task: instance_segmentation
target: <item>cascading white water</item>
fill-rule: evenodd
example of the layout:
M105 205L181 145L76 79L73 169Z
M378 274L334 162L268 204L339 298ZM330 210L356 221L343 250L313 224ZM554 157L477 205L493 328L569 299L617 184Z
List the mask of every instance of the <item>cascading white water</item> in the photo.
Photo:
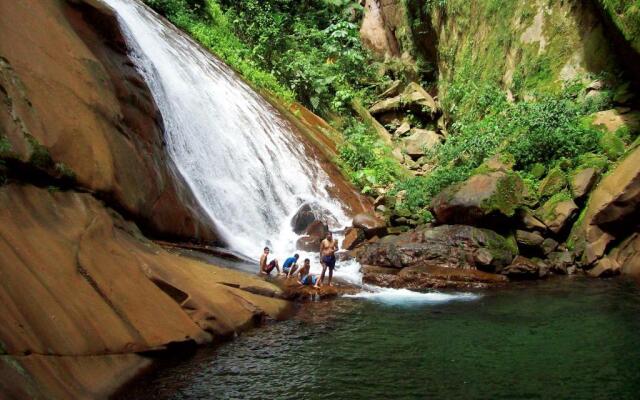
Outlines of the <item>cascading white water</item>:
M232 249L253 258L259 257L265 244L271 246L274 255L281 259L294 253L297 236L291 229L290 220L303 202L315 203L330 212L336 220L334 229L339 229L350 223L340 204L329 196L327 189L332 183L315 159L308 156L278 112L247 85L227 66L137 0L102 0L116 10L138 69L148 84L163 117L166 139L170 155L197 198ZM391 289L369 288L373 293L364 297L394 301L401 296L420 302L447 301L449 297ZM362 276L357 261L340 262L335 276L354 284L361 284ZM318 254L300 252L302 258L312 258L312 271L319 273Z
M178 168L230 247L250 257L257 257L265 244L270 244L281 257L292 251L296 236L289 225L292 216L304 201L314 201L329 210L342 226L348 222L340 204L328 196L327 187L332 184L315 159L308 158L301 143L294 138L288 125L273 108L238 77L231 69L165 21L145 5L135 0L105 0L117 13L122 23L138 67L149 85L163 117L169 151Z

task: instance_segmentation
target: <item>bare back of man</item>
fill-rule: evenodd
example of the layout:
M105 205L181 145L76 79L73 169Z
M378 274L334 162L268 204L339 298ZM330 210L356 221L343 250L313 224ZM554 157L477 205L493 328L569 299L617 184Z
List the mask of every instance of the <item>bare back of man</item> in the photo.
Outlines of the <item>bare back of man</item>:
M333 239L331 231L326 236L322 241L320 247L320 260L323 267L320 282L324 284L324 279L327 268L329 269L328 285L332 287L332 281L333 271L335 267L336 260L335 253L338 249L338 245L337 240Z

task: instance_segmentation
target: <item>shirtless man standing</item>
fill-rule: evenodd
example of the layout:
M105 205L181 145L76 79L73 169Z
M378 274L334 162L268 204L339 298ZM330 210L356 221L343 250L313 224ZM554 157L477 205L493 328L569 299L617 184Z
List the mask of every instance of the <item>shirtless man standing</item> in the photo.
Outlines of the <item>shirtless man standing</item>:
M260 273L263 274L270 275L271 272L275 267L280 275L280 271L278 263L276 259L274 259L267 263L267 259L270 252L269 247L265 247L263 253L260 258Z
M338 249L338 245L337 240L333 239L331 232L328 232L325 239L322 240L320 247L320 257L321 263L323 267L321 276L320 283L323 284L326 270L328 267L329 273L328 286L332 286L332 281L333 271L335 266L336 260L335 253Z

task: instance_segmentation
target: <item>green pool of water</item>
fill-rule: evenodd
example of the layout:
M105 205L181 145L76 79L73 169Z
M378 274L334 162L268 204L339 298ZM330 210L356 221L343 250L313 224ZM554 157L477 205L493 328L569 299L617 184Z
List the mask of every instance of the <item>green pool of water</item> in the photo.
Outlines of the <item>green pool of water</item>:
M621 279L601 281L576 278L517 285L496 291L480 292L480 298L422 303L365 299L344 299L305 305L295 318L255 330L215 349L202 349L192 358L161 369L131 389L125 398L184 399L440 399L640 399L640 289L636 283Z

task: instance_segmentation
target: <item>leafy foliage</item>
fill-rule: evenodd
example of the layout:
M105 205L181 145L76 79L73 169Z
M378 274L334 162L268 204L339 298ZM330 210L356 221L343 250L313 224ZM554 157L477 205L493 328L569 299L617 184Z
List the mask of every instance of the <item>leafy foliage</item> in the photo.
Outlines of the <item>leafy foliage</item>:
M402 174L399 164L391 155L387 146L373 133L371 128L355 120L351 120L349 126L344 130L345 136L345 142L339 149L339 155L352 180L357 184L362 187L365 193L371 191L371 187L378 186L387 185L396 181Z

